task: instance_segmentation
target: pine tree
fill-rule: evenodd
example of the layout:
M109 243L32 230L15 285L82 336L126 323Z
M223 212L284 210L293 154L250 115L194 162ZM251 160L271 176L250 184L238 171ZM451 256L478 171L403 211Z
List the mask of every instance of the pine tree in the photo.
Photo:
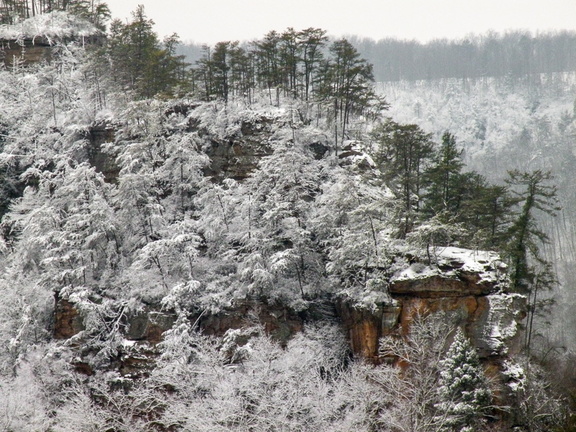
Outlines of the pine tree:
M231 70L230 59L231 52L238 44L238 42L220 42L215 45L212 56L212 68L214 76L213 78L215 95L223 100L226 104L228 101L230 90L230 68Z
M416 216L420 209L420 199L422 194L424 173L431 156L433 147L430 134L425 133L420 127L414 124L405 125L389 120L374 132L378 147L376 155L376 161L388 185L403 203L399 218L399 237L404 238L413 229Z
M299 35L294 29L290 27L280 35L280 56L283 72L283 81L284 93L297 98L299 94L299 66L301 55L301 46L299 42Z
M308 28L298 33L299 42L302 47L303 79L304 77L304 98L307 102L311 95L313 88L315 79L315 74L318 67L323 58L323 54L322 49L328 39L326 35L326 31L318 28Z
M491 403L492 396L477 354L469 341L459 329L445 357L440 363L440 376L438 392L440 402L436 405L438 412L436 420L440 426L440 431L451 432L471 432L476 431L488 409Z
M466 173L462 179L462 185L465 190L459 219L469 232L473 234L470 240L473 246L493 250L501 250L511 219L512 208L515 202L510 195L509 190L506 186L488 184L484 177L476 173Z
M442 143L440 149L434 156L430 168L426 171L423 181L427 189L425 197L426 201L423 211L426 215L438 215L443 214L448 218L457 216L461 202L460 196L461 172L464 165L461 158L463 150L457 148L454 135L446 131L442 138Z
M264 88L268 91L270 103L273 102L272 90L275 89L276 105L280 104L280 87L282 83L282 78L280 60L280 35L275 31L271 31L266 34L262 40L254 43L254 49L255 59L257 66L257 77L260 87Z
M459 240L472 246L494 249L499 249L502 245L502 240L509 225L511 208L516 202L510 197L509 190L506 186L494 185L489 184L485 177L474 171L463 172L465 165L462 160L462 149L457 148L455 136L446 131L443 136L441 147L433 156L430 166L423 175L424 192L421 218L427 221L432 217L438 218L441 222L451 224L458 224L462 229Z
M338 153L338 148L343 142L347 133L352 114L362 112L376 96L372 87L374 81L372 65L362 58L356 49L345 38L332 43L330 47L331 60L325 64L324 75L321 85L319 97L325 102L331 113L334 131L334 139L336 154Z
M510 177L506 182L512 187L522 187L520 191L513 191L516 197L516 203L522 205L516 220L510 227L508 231L509 242L506 246L506 251L511 267L510 272L512 287L515 291L527 295L528 299L526 323L525 344L526 354L530 353L531 345L534 332L534 317L543 311L547 302L538 298L538 294L543 290L551 290L557 283L552 264L542 255L541 247L549 243L551 238L538 227L537 212L555 216L560 209L557 205L556 186L547 184L553 177L550 172L545 172L538 170L529 173L516 171L509 172Z
M144 8L141 4L132 14L132 21L125 25L119 20L112 21L110 28L110 35L103 52L99 51L96 54L102 57L103 61L109 62L112 76L122 89L134 91L139 97L149 98L161 93L171 95L177 86L187 84L187 75L183 72L187 66L182 57L175 54L175 48L178 42L178 37L174 34L166 39L163 45L159 40L157 35L153 30L154 22L146 16Z
M549 236L538 227L536 211L554 216L558 210L555 186L546 184L553 179L551 173L538 170L528 173L515 170L509 172L510 178L506 181L510 186L523 188L519 191L513 191L519 204L523 204L516 220L511 226L508 233L509 242L507 250L512 269L510 273L513 287L517 292L526 293L530 291L531 282L534 276L534 263L546 264L546 260L542 256L540 252L540 246L549 242Z

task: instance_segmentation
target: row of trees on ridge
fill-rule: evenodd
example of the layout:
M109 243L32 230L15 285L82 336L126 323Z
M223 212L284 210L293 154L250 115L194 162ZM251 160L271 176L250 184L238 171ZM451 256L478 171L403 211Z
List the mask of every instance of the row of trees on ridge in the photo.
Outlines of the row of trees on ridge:
M16 21L55 11L66 11L84 17L98 26L103 29L107 20L110 18L110 11L108 5L101 0L0 0L0 24L12 24Z

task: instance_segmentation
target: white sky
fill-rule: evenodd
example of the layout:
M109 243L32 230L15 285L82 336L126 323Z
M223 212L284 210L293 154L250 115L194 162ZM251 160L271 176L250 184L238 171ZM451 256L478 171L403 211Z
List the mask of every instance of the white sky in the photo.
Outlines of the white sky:
M490 30L500 32L512 29L537 31L560 30L576 30L576 0L105 0L111 9L113 17L125 20L130 19L130 13L140 4L144 5L148 17L154 20L156 32L162 37L177 32L182 40L213 44L219 41L234 40L251 40L260 38L270 30L283 31L289 26L299 30L310 27L317 27L327 30L330 36L356 35L379 39L391 36L403 39L414 39L424 42L439 38L462 38L471 33L483 34Z

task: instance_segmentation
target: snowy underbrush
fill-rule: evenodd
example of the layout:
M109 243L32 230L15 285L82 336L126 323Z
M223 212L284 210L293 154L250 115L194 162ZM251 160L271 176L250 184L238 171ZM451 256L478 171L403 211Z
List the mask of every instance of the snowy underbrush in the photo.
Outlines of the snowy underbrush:
M42 38L47 40L51 45L59 40L88 37L101 34L101 31L97 29L94 25L79 17L63 11L54 11L46 14L40 14L11 25L0 25L0 39L22 41L25 39L33 39Z
M507 424L495 422L491 383L486 378L473 348L460 331L449 344L451 332L447 326L433 318L417 321L404 341L382 340L382 348L402 358L407 364L402 368L386 364L374 366L350 358L347 343L340 327L327 323L307 326L283 347L266 335L260 325L238 330L231 330L221 337L209 337L196 332L193 324L180 318L159 346L160 355L155 360L155 368L137 379L111 371L97 371L91 376L74 375L69 367L71 351L63 346L39 347L20 361L12 377L1 377L0 411L3 427L8 430L101 431L110 429L148 431L166 427L176 431L195 430L236 431L268 431L281 425L287 430L329 430L333 431L412 430L431 432L454 425L478 431L499 430ZM540 383L539 397L547 395L544 381L530 381L523 369L510 364L504 372L520 386L516 391L524 409L520 424L543 428L559 424L560 405L558 399L548 399L537 412L529 411L538 407L529 399L528 387Z

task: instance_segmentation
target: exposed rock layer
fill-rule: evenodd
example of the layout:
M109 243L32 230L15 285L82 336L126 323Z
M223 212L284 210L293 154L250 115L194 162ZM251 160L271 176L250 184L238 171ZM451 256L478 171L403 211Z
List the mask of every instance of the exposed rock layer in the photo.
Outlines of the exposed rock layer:
M36 38L34 39L25 39L20 41L12 40L4 40L0 41L0 61L3 61L5 66L10 68L16 66L26 66L39 63L43 61L49 61L52 56L52 49L49 43L41 38Z

